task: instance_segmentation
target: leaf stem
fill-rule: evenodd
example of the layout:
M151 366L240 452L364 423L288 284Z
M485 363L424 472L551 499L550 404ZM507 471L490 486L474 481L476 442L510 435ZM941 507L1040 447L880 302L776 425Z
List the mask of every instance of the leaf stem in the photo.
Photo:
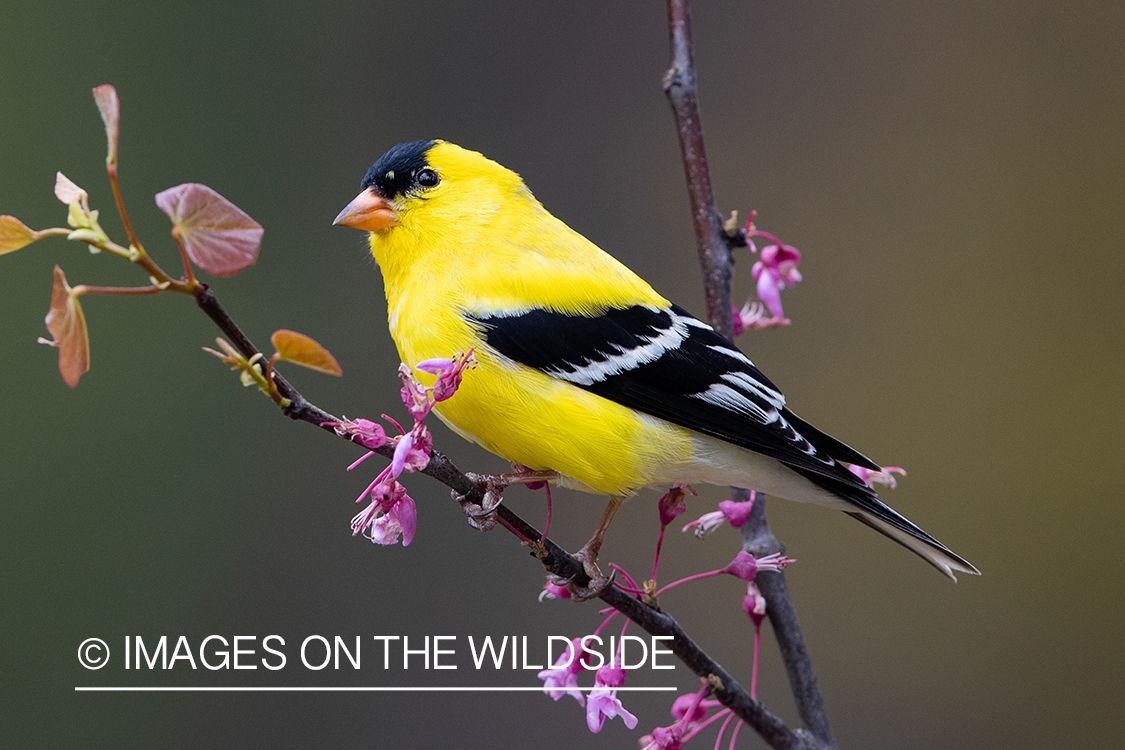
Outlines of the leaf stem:
M189 290L193 290L199 285L194 275L191 263L178 226L173 228L172 235L176 241L179 248L185 271L186 284Z
M113 161L107 160L106 167L117 209L123 225L132 247L143 256L146 254L138 238L128 217L119 185L118 168L115 157Z
M75 286L72 290L74 294L81 294L85 293L115 295L143 295L160 293L166 291L168 288L158 285L154 285L146 287L113 287L82 285Z
M36 231L35 230L34 235L35 240L50 236L68 236L73 230L66 228L54 227Z

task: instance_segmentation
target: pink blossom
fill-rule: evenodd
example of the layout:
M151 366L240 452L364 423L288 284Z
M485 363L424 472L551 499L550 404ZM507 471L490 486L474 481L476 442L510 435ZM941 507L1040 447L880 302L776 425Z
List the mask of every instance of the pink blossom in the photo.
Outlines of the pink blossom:
M411 369L405 364L400 364L399 375L403 382L401 393L402 400L416 421L422 421L432 409L435 403L446 400L453 396L460 386L465 370L476 365L473 349L466 354L459 353L453 358L433 358L424 360L415 365L415 369L438 376L434 385L429 387L423 385L416 380Z
M754 581L749 581L748 586L748 592L742 603L743 609L751 620L755 628L754 640L753 665L751 679L751 698L757 700L758 673L760 661L761 625L767 615L767 603ZM737 735L738 727L735 728L735 735Z
M689 493L693 497L697 496L696 491L689 485L676 483L660 500L659 505L660 518L662 526L667 526L678 516L686 511L686 497Z
M429 364L437 361L428 359L427 364L434 368L428 371L439 375L431 391L434 402L444 401L453 396L460 386L465 370L476 366L476 361L474 357L474 349L470 350L465 356L459 353L447 365L443 364L439 366Z
M788 318L778 317L765 317L765 306L760 302L752 301L748 299L741 310L732 306L732 313L733 331L735 336L739 335L746 330L760 330L770 328L788 326L791 322Z
M703 697L710 688L706 685L700 691L680 696L672 703L671 714L678 720L669 727L658 727L640 740L641 750L681 750L686 734L702 721L706 720L709 708ZM713 705L718 701L712 701Z
M686 723L695 723L706 719L708 710L706 706L704 706L699 693L689 693L678 697L672 705L671 710L672 716Z
M854 464L848 466L850 471L871 487L876 483L882 484L893 490L897 487L897 482L893 475L895 473L905 476L907 471L900 467L883 467L880 471L876 471Z
M748 582L753 580L759 570L780 571L785 566L796 561L783 557L779 552L756 560L751 554L741 550L735 557L721 572L729 574Z
M381 475L383 481L377 481L365 495L371 495L371 504L351 520L353 535L363 532L374 543L385 545L397 544L401 535L403 547L409 546L415 534L417 517L415 504L403 486L389 477L389 472L385 471Z
M418 424L412 431L400 437L396 445L391 466L392 475L397 478L401 473L418 471L424 469L429 460L432 450L432 437L424 425Z
M729 711L727 708L709 720L708 715L709 708L720 705L718 701L705 701L704 697L710 692L712 686L705 684L699 691L679 696L673 703L670 712L678 720L669 727L658 727L650 734L640 740L641 750L679 750L685 740L689 739L705 726Z
M419 362L415 365L415 369L431 374L438 374L454 366L454 360L449 358L431 358Z
M410 369L404 364L399 365L399 375L403 382L403 386L400 391L401 398L404 404L416 421L420 421L426 417L432 408L432 403L429 396L429 390L415 379Z
M406 458L408 454L413 446L413 432L401 436L398 441L395 448L391 465L391 474L396 477L402 474L405 467Z
M736 313L735 328L741 321L743 329L750 327L761 328L786 325L790 322L784 318L780 297L780 290L791 287L802 279L801 275L796 266L800 259L800 252L793 246L784 244L774 235L757 229L753 222L757 211L751 211L745 225L744 235L751 252L758 253L754 238L763 238L771 243L761 249L760 258L752 268L752 274L757 284L757 295L775 318L766 319L748 303L743 309L744 317Z
M570 591L564 586L557 585L548 580L540 593L538 598L540 602L550 599L572 599Z
M744 599L742 607L745 613L750 617L756 628L760 626L767 613L766 609L767 605L766 601L755 583L751 581L748 584L748 593Z
M719 502L719 510L734 528L741 528L749 519L753 506L755 495L752 491L750 500L745 502L725 501Z
M581 705L585 706L586 702L577 684L577 675L585 670L579 657L581 646L581 639L576 638L571 641L552 668L543 670L538 673L538 678L544 680L544 692L557 701L564 695L569 695L575 698Z
M397 544L401 535L403 546L409 546L414 536L416 528L416 507L413 500L406 495L404 500L397 503L388 511L374 521L371 525L369 531L369 537L374 544L389 545Z
M615 666L615 659L597 671L594 689L590 693L586 705L588 726L591 732L600 732L606 719L611 719L620 716L628 729L634 729L638 723L638 718L626 710L616 696L616 689L624 685L626 675L624 670Z
M729 523L735 528L741 528L749 518L753 505L756 493L752 491L749 501L744 502L724 501L719 502L719 510L704 514L699 518L685 525L681 531L685 532L689 529L694 528L694 533L701 539L713 532L725 523Z
M656 727L652 733L641 738L640 743L640 750L681 750L683 746L682 739L683 730L681 725L677 723L669 727Z
M410 472L422 469L428 462L432 448L432 438L423 424L417 421L414 430L399 437L396 444L391 464L378 475L357 499L357 503L369 496L371 504L351 519L352 535L362 533L374 543L385 545L397 544L400 536L404 547L411 543L416 533L417 513L415 503L397 479L404 471ZM343 430L354 437L366 433L381 435L386 443L385 435L380 427L365 419L336 426L337 433ZM347 468L353 469L374 453L369 452Z
M795 247L778 243L767 246L761 249L760 259L752 268L752 274L757 283L757 295L776 318L784 317L779 291L793 286L803 278L797 268L800 257L800 253Z
M332 427L338 435L345 436L369 449L375 449L387 443L388 439L382 427L376 423L362 418L351 421L345 418L337 423L325 423Z
M696 498L697 493L689 484L675 483L670 489L660 500L658 506L661 523L652 570L651 580L655 582L663 541L667 526L678 516L686 511L686 498L688 494Z

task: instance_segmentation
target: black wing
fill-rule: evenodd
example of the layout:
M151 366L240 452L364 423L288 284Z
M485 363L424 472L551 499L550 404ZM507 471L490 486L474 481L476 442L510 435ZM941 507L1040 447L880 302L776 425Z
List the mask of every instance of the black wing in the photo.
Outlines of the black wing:
M811 426L788 409L781 393L740 350L675 304L664 310L639 306L607 310L599 316L571 315L539 309L508 316L467 314L466 319L477 327L485 345L500 355L634 409L774 458L857 508L943 552L969 572L976 570L916 525L879 500L871 488L839 462L846 462L879 471L880 467L858 451ZM859 513L850 514L895 539ZM932 563L928 556L906 545Z
M793 468L831 478L850 485L863 483L836 463L841 460L874 469L880 468L857 451L812 427L788 410L781 392L735 346L678 306L660 310L636 306L622 309L610 309L600 316L578 316L537 309L510 316L467 316L479 326L485 343L499 354L621 404L780 460Z

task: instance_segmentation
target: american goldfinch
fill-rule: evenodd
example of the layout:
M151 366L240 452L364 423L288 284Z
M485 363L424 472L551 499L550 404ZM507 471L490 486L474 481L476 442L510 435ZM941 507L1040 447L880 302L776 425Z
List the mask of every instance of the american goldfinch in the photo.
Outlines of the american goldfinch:
M557 472L559 484L621 498L649 485L704 483L745 487L779 497L840 509L915 552L954 580L954 572L979 573L972 565L885 504L844 464L879 469L870 459L805 422L788 409L780 391L734 344L659 294L629 269L546 211L516 174L480 154L440 140L423 140L394 146L366 172L359 195L336 217L335 224L368 230L371 250L384 278L390 330L403 362L412 367L420 361L475 349L478 368L466 376L455 395L434 409L457 433L506 459L537 470Z

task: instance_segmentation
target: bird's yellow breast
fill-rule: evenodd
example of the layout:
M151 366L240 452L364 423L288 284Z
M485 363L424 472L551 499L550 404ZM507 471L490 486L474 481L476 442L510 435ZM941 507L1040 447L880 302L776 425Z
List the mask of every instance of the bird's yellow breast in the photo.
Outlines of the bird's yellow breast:
M627 408L489 351L448 295L388 289L390 328L402 361L412 367L419 361L436 357L448 357L475 347L478 367L467 372L455 396L437 406L436 411L461 434L502 457L537 470L554 470L594 491L625 496L654 481L667 466L681 463L691 456L692 442L686 430Z

